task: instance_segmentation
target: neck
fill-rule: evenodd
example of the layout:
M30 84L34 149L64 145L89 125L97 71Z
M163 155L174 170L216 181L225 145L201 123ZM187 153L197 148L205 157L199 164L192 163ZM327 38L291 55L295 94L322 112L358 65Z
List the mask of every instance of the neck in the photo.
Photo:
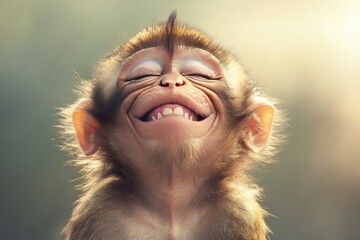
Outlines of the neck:
M143 200L145 207L155 212L160 216L170 222L173 222L175 216L180 216L190 210L197 206L197 202L201 201L203 197L203 192L207 192L207 183L209 179L209 172L198 172L181 170L176 166L173 165L168 169L166 174L158 168L154 167L147 167L146 171L141 171L136 173L135 180L137 188L136 194Z
M216 184L209 184L215 174L220 169L215 166L218 159L222 159L223 154L217 151L201 151L200 145L206 144L196 139L190 140L182 144L175 146L166 146L161 142L149 141L143 151L138 151L127 160L134 175L131 177L129 186L134 186L132 194L134 194L143 201L144 207L152 211L157 213L163 217L172 219L175 215L180 216L194 210L205 199L205 195L210 195L217 190ZM213 146L217 144L207 143L208 146Z

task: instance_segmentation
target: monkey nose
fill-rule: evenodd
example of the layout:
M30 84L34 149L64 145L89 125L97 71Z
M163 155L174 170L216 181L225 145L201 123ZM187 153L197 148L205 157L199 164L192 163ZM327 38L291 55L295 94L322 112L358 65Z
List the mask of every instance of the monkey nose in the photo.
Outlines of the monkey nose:
M161 78L160 85L163 87L179 87L185 85L185 80L184 82L183 76L176 74L170 74L169 76L165 76L162 80Z

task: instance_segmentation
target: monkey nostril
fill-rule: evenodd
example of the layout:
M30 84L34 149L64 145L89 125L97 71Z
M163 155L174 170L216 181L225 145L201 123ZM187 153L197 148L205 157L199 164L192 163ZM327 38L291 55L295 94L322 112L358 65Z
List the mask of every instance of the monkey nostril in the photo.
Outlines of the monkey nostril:
M176 79L163 79L160 81L160 85L164 87L179 87L185 85L185 81L183 79L179 78L174 78Z
M175 86L179 87L185 84L185 83L182 79L181 82L177 82L176 81Z

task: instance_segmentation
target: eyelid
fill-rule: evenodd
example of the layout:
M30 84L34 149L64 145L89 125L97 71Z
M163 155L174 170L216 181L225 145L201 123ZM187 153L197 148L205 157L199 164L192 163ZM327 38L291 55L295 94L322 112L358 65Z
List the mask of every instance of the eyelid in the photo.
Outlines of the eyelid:
M210 74L201 72L189 72L187 73L182 73L183 76L197 76L209 79L211 79L214 77Z
M222 78L222 75L219 73L215 73L209 69L205 67L201 68L197 67L194 68L187 71L183 71L182 74L184 76L197 76L212 80L217 80Z
M144 77L153 76L160 76L162 73L162 69L163 67L161 63L156 61L150 60L146 60L148 61L139 62L141 63L135 65L128 73L127 79L130 80L134 80L139 79Z
M182 59L180 68L181 68L182 75L186 76L193 75L197 75L208 78L209 79L217 79L221 78L221 72L220 72L209 63L206 60L200 59L196 57L195 58L191 57L187 57L187 58Z
M213 76L206 75L202 74L195 73L191 74L183 75L186 76L190 77L203 78L209 80L219 80L223 77L221 75Z
M160 74L143 74L136 76L136 75L129 78L125 81L135 80L139 80L143 78L152 77L157 77L162 75Z

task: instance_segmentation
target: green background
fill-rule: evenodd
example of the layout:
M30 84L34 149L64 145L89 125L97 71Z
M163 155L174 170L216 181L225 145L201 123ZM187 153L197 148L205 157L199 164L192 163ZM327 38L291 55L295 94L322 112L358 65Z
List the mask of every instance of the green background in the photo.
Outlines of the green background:
M270 95L280 100L280 105L289 118L289 125L286 129L288 140L281 153L276 156L277 163L256 172L257 180L265 190L264 207L275 216L267 218L273 233L270 239L283 240L329 240L360 239L360 56L360 1L319 1L315 0L293 1L278 0L270 1L223 0L219 1L167 1L163 0L145 1L110 0L106 1L64 0L60 1L38 0L0 0L0 195L0 240L39 240L62 239L59 233L71 212L72 206L79 193L73 189L75 183L70 181L79 177L77 170L64 164L70 157L59 149L60 142L55 126L57 122L56 109L74 101L73 87L76 81L75 72L84 78L89 78L97 61L118 44L125 41L145 26L165 20L171 11L176 9L180 20L200 28L211 35L240 58L254 79L258 81Z

